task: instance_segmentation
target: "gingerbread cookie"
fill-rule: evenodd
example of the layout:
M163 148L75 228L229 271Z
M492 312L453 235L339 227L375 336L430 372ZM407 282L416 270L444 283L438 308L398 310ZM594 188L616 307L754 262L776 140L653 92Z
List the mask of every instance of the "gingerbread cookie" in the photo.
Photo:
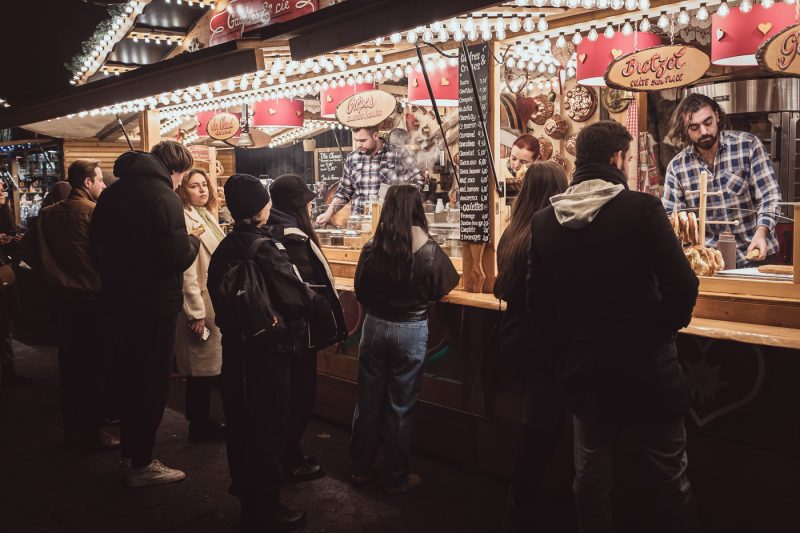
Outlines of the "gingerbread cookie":
M596 93L593 88L580 85L577 85L567 91L564 102L564 108L569 118L577 122L582 122L587 120L592 117L596 110L598 102Z
M566 119L559 114L555 114L544 123L545 134L556 140L560 140L564 138L568 131L568 125Z
M549 118L553 116L554 110L554 105L546 95L538 95L533 98L536 104L536 111L531 116L531 120L538 125L544 125Z

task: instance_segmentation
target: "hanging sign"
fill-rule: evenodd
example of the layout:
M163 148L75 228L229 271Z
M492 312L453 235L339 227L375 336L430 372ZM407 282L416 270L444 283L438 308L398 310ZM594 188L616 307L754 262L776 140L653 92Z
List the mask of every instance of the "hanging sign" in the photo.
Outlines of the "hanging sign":
M686 86L700 79L707 71L710 66L710 58L698 49L683 45L668 45L648 48L623 55L612 61L605 73L604 78L608 87L622 90L645 91L652 91Z
M209 46L217 45L232 40L239 39L246 32L268 26L276 23L288 21L313 12L318 9L318 0L229 0L228 2L218 1L215 6L215 13L211 16L209 24L210 37Z
M789 27L772 37L764 43L759 48L756 54L756 58L760 67L765 70L784 75L791 75L800 76L800 23Z
M220 113L213 116L208 122L205 128L210 138L217 140L226 140L231 138L239 131L240 125L239 119L236 115L229 113Z
M391 94L380 90L371 90L352 95L340 102L336 109L336 117L339 122L351 128L362 127L371 127L379 125L394 112L397 104L395 97Z

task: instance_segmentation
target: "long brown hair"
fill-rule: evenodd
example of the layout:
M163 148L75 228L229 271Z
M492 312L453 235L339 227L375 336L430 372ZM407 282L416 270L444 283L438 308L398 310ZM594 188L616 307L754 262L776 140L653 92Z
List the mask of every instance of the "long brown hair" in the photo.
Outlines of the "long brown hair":
M498 274L494 287L494 293L498 298L507 299L511 292L523 283L527 272L527 258L531 237L531 224L533 216L536 212L549 206L551 197L564 192L567 187L566 173L560 165L550 162L535 162L527 169L520 193L513 205L509 224L499 242L497 250Z
M186 190L189 181L194 175L199 174L205 179L209 197L207 202L204 207L210 211L214 211L217 206L217 195L216 188L210 182L208 175L203 169L198 168L194 168L185 175L176 191L182 200L183 204L185 208L192 206L189 196Z
M314 228L309 214L307 205L303 205L291 211L291 213L297 221L298 228L302 231L321 249L319 238Z
M728 121L725 113L717 101L705 95L697 93L692 93L684 98L677 106L670 120L670 128L669 137L686 145L690 142L686 125L687 118L704 107L708 106L717 115L719 132L728 127Z
M412 226L418 226L427 232L428 228L421 197L420 191L415 185L407 184L397 184L390 187L386 195L376 232L373 238L373 251L370 258L370 262L374 267L378 274L391 281L402 281L411 277L413 270L413 247Z

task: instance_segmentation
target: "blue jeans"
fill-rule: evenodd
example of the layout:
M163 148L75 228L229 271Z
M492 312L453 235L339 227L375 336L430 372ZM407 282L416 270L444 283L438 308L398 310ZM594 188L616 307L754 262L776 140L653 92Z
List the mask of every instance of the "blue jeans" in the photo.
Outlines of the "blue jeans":
M386 487L397 487L405 484L408 476L408 462L411 427L411 412L416 402L421 387L428 336L428 320L413 322L395 322L385 321L368 314L364 322L359 353L358 398L354 414L350 449L353 473L361 476L368 475L376 458L381 423L385 423L384 480Z

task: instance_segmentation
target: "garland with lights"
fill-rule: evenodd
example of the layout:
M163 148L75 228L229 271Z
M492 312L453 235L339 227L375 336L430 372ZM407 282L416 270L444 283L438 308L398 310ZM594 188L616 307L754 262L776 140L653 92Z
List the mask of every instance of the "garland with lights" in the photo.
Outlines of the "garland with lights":
M99 23L93 35L87 40L82 43L82 51L71 59L65 66L74 76L79 76L83 73L83 69L86 60L90 60L93 56L93 52L96 51L97 47L105 44L104 36L108 35L116 21L126 18L131 12L129 3L117 5L110 5L107 10L110 16L110 18Z

